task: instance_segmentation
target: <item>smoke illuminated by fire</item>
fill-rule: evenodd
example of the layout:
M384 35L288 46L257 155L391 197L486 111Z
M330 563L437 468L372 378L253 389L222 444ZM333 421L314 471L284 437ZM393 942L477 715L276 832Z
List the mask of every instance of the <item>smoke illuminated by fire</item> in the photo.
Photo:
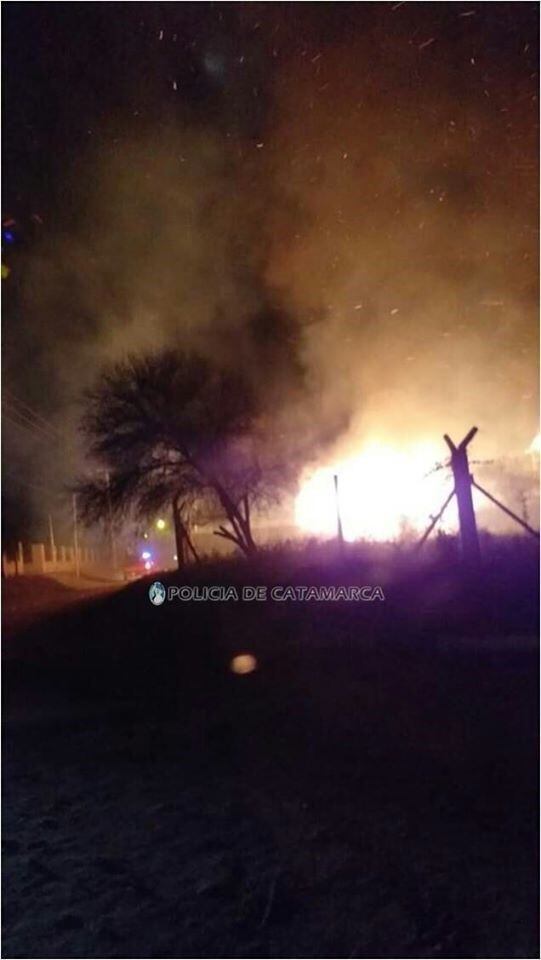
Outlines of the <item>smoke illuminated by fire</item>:
M420 442L447 432L459 438L472 422L482 430L473 455L488 461L524 453L538 425L538 14L534 4L481 4L470 18L454 4L266 4L264 17L258 4L151 4L140 21L135 5L121 4L94 26L91 11L50 15L47 70L42 66L42 28L17 29L21 6L12 4L8 109L14 124L7 145L7 203L39 209L43 231L5 262L12 274L3 280L9 335L5 342L7 387L49 417L63 444L51 458L49 446L14 426L5 433L12 480L4 484L14 505L22 498L19 476L40 477L23 488L38 540L48 511L56 516L62 491L81 470L82 452L75 426L79 396L109 361L177 344L245 373L256 386L275 431L307 469L295 509L298 526L307 532L336 532L334 473L338 472L344 536L395 536L406 526L423 530L452 487L448 469L424 476L442 456L441 445ZM499 487L502 498L520 512L525 485L513 479ZM96 35L108 54L106 74L93 56ZM32 52L21 72L19 40ZM443 521L453 527L457 510L451 502ZM43 110L34 90L44 81Z

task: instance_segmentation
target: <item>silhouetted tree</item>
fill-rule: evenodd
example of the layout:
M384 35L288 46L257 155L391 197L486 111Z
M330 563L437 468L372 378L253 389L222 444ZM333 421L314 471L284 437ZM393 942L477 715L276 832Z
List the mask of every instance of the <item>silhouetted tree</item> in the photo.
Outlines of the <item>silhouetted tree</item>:
M169 349L148 356L132 357L113 366L102 375L95 389L87 393L81 427L88 452L108 474L101 479L83 479L76 484L82 520L91 523L112 515L150 516L169 503L173 509L179 565L187 551L196 555L188 530L195 511L209 518L219 518L215 533L235 543L247 556L256 551L251 522L252 507L275 500L292 475L288 467L279 468L268 426L259 409L255 390L238 373L193 354Z

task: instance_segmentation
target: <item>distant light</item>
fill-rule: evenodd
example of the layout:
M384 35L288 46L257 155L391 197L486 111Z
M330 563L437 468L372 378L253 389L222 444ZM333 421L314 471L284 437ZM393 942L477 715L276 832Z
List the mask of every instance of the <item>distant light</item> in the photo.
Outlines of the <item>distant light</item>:
M178 561L178 557L177 554L174 554L173 557L174 561Z
M3 230L3 239L6 243L11 244L15 241L15 237L11 230Z
M235 656L231 661L230 668L233 673L240 675L251 673L257 668L257 662L255 657L250 654L243 654Z
M156 521L156 528L159 530L164 530L166 526L166 521L160 518Z
M152 567L152 562L149 560L147 560L144 565L145 569L145 570L149 571Z
M143 553L142 551L141 557L143 560L147 560L151 559L151 553L148 551L144 551Z
M144 533L143 536L143 537L145 540L148 539L148 533Z
M11 271L9 267L5 264L1 263L1 278L6 280L9 276Z

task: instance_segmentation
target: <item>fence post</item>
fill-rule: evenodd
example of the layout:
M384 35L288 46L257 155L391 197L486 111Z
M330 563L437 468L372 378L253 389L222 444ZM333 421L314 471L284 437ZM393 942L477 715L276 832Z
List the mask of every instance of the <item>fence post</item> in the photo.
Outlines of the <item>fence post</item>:
M34 573L45 573L46 568L45 565L45 547L43 543L33 543L31 547L32 565Z

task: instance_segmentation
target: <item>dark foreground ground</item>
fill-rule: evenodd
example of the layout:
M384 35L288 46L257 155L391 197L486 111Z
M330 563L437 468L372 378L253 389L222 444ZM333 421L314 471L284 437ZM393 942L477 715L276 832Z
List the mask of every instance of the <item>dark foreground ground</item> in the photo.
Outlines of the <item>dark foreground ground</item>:
M451 554L418 562L398 554L269 554L250 570L241 563L222 563L190 574L198 583L383 583L385 603L169 603L156 609L149 604L146 581L98 598L87 597L10 632L7 622L4 677L3 957L538 957L538 734L537 557L523 542L492 543L483 576L464 581ZM252 652L259 662L256 673L235 677L228 668L232 654Z

